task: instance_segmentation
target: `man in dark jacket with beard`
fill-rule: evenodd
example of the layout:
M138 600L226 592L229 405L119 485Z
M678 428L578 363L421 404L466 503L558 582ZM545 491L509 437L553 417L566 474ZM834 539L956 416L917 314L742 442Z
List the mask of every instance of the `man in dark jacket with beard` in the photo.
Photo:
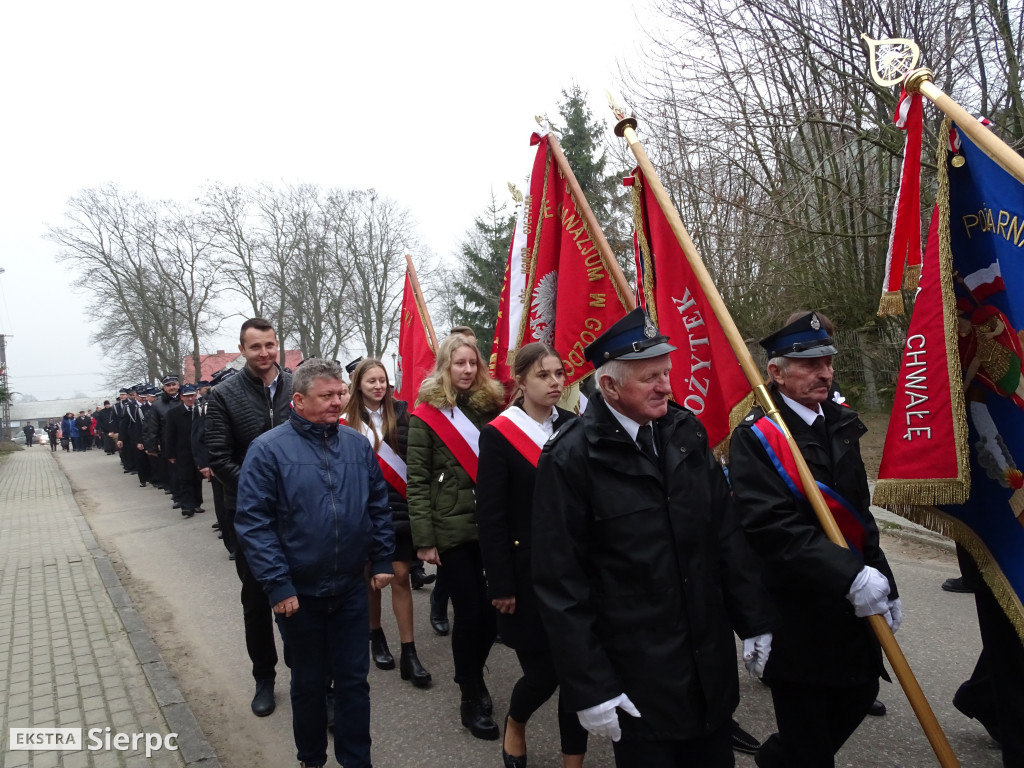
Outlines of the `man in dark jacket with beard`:
M760 573L734 513L726 478L711 452L704 429L693 414L669 402L672 347L641 308L624 317L584 350L597 369L598 388L582 417L552 435L539 462L534 502L532 561L535 587L566 702L591 734L612 738L618 768L657 766L732 767L731 718L739 700L734 630L756 646L760 664L770 648L769 598L760 585Z
M223 486L225 510L228 524L222 530L226 540L232 535L239 478L246 452L255 437L288 420L292 391L292 375L278 366L278 344L273 325L263 318L252 318L244 322L241 328L239 350L246 359L246 365L238 374L221 382L210 391L206 417L206 442L210 469ZM266 716L274 712L274 683L277 659L272 613L265 594L249 570L243 553L236 553L235 566L242 584L241 593L245 627L245 638L257 689L251 705L255 715Z
M293 732L301 765L323 767L327 758L327 720L323 695L325 679L334 679L334 754L345 768L371 768L370 743L369 655L366 634L369 619L365 570L368 562L372 587L379 590L391 582L395 546L387 486L371 444L361 435L348 427L339 427L342 390L346 391L342 368L336 363L312 358L297 369L294 380L294 410L289 421L254 440L245 458L238 487L235 524L241 551L265 593L291 655Z
M769 390L781 416L823 492L850 547L837 546L826 537L804 496L791 452L774 421L755 408L734 431L731 442L730 474L737 507L748 538L763 562L766 583L779 614L764 678L771 688L778 729L756 755L758 767L832 768L836 752L864 719L879 690L878 676L884 676L880 647L864 616L884 614L895 632L903 612L891 570L879 546L879 531L869 510L870 496L858 441L866 429L854 411L831 400L833 342L818 315L809 312L760 342L768 355Z

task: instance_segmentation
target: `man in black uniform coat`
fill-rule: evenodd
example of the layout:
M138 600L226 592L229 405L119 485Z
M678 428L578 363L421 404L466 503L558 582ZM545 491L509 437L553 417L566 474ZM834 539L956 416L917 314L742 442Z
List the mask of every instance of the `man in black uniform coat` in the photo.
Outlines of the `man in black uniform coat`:
M118 393L118 399L113 403L111 411L111 422L110 427L111 431L118 434L114 441L117 448L122 466L126 473L129 471L125 463L125 453L123 445L123 441L120 436L120 427L124 414L128 397L128 388L121 387Z
M172 475L174 482L174 496L180 504L182 517L191 518L197 512L202 511L202 478L194 461L192 442L193 423L199 418L196 403L197 394L194 386L187 384L180 388L179 401L165 414L162 444L173 468Z
M117 445L121 453L125 473L137 474L137 467L135 445L129 435L129 431L133 422L138 418L138 408L139 404L138 393L139 384L126 389L126 398L122 401L117 424L118 434Z
M844 548L828 541L808 503L792 490L802 486L781 467L791 454L762 410L754 409L734 431L731 442L730 473L736 504L749 540L762 561L767 585L779 615L763 679L770 685L779 729L756 754L757 766L833 767L835 754L862 721L879 691L879 676L885 676L880 646L864 616L882 613L896 630L903 614L892 572L879 545L879 532L871 514L869 490L858 441L866 429L856 412L829 399L835 346L818 316L810 312L760 342L768 356L769 391L815 479L837 493L846 503L831 506L850 547Z
M711 452L704 429L693 414L669 401L672 347L642 309L633 310L585 349L585 357L596 365L599 391L590 401L583 416L555 433L545 446L539 463L534 500L532 563L535 589L565 699L591 734L612 738L618 768L660 766L734 766L730 737L732 715L739 701L734 630L766 651L770 646L771 613L760 573L736 517L724 473Z
M277 362L279 351L276 335L271 323L261 318L252 318L242 323L239 350L246 359L246 365L238 374L221 382L210 391L206 417L206 442L210 467L223 486L228 526L221 530L233 529L238 482L244 458L249 446L256 437L289 419L292 394L292 375L282 370ZM242 553L237 550L235 564L242 586L241 593L247 647L257 688L250 708L258 716L267 716L275 710L274 685L277 659L272 610L262 586L252 575Z
M166 415L178 401L179 381L177 375L166 375L162 381L162 391L152 404L152 410L147 414L143 441L153 469L153 484L164 489L167 494L173 494L173 476L168 453L161 443Z

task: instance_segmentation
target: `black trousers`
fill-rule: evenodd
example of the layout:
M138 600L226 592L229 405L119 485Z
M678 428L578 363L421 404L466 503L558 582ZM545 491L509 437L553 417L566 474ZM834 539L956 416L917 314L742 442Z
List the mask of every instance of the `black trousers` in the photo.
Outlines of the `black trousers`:
M834 756L867 715L868 709L877 696L880 686L877 678L870 682L854 687L823 686L775 681L771 682L771 692L779 731L765 741L757 755L758 765L763 768L834 768Z
M526 723L529 719L554 693L559 683L553 659L550 650L536 651L515 651L524 675L516 683L512 692L509 708L509 717L520 723ZM559 696L558 709L558 718L561 752L567 755L577 755L587 753L588 732L581 725L575 711L565 709Z
M135 468L137 472L139 483L152 482L152 475L151 462L154 458L147 455L144 450L139 450L135 447L134 454Z
M473 541L447 550L440 555L442 564L438 569L438 584L448 591L453 606L452 649L455 672L455 682L460 685L474 685L482 679L484 665L497 634L496 611L488 599L483 571L482 556L478 542Z
M241 582L240 599L242 604L246 647L252 664L252 673L255 680L272 679L276 678L276 667L278 656L275 642L273 613L266 594L248 567L243 553L240 549L236 554L235 564L237 573ZM232 511L232 526L234 516Z
M730 739L731 723L727 723L706 736L685 740L648 741L623 739L613 743L616 768L733 768L735 762Z
M210 482L213 497L216 520L219 525L223 543L229 554L236 553L236 541L233 525L228 517L223 485L216 477L211 477Z
M1024 768L1024 644L980 573L974 561L967 552L958 545L957 554L964 580L974 588L979 627L983 648L972 677L957 690L956 701L974 712L978 719L994 725L998 730L1003 756L1003 765L1009 768Z
M173 497L175 501L180 503L182 510L194 510L200 507L203 501L202 494L202 478L191 459L187 456L177 458L173 464L169 464L173 481Z

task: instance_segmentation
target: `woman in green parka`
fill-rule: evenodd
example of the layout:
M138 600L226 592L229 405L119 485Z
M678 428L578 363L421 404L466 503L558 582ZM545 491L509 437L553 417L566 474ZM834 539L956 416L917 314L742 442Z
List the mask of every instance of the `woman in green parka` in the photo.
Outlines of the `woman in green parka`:
M475 514L475 485L478 430L501 412L504 396L501 384L491 379L476 345L466 336L454 333L439 345L434 370L422 381L416 407L410 419L407 458L407 498L413 540L419 559L438 566L438 586L449 591L454 612L452 647L456 681L461 688L461 721L479 739L498 739L498 727L493 723L490 698L483 680L483 668L496 635L496 614L487 596Z

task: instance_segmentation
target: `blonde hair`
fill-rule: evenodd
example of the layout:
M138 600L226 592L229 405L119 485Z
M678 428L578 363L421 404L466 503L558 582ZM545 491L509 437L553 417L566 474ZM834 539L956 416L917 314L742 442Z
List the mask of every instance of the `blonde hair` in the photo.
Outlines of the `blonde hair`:
M439 345L436 356L434 368L422 382L417 399L417 404L426 400L431 392L439 392L448 406L455 407L457 403L457 393L452 384L451 375L452 358L457 350L464 348L472 349L477 360L477 368L475 377L469 393L484 392L487 398L493 400L493 408L500 408L504 402L504 391L500 383L489 377L488 369L476 345L468 337L461 334L453 334L444 339Z

